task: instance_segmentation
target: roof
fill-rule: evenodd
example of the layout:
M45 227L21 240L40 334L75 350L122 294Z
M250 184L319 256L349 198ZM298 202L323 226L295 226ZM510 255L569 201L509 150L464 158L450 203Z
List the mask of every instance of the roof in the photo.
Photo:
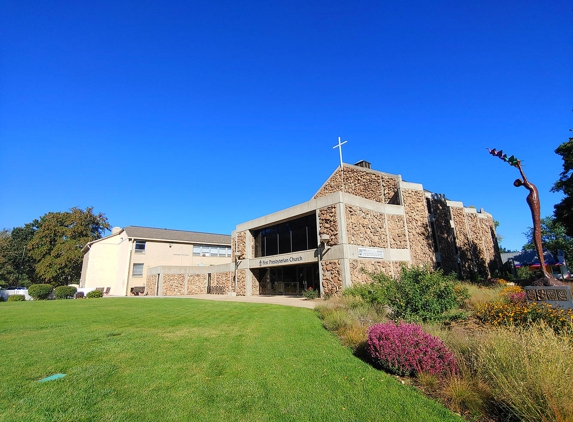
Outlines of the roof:
M535 265L535 264L539 265L539 259L536 250L530 250L526 251L506 253L502 253L501 256L504 263L508 261L509 259L513 259L515 265L518 266L524 265L527 266ZM546 250L543 251L545 265L557 265L561 263L560 261L556 260L554 255L550 252Z
M231 245L231 236L229 235L177 230L153 228L136 226L130 226L123 228L129 238L152 240L161 240L179 242L185 242L197 244Z

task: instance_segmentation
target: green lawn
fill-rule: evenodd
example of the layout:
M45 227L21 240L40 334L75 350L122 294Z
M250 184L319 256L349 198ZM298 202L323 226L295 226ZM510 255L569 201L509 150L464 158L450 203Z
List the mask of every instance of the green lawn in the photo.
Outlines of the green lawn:
M0 421L133 421L159 420L174 421L202 420L221 421L374 421L432 421L461 420L446 409L396 380L357 359L325 330L312 310L272 305L202 301L186 299L149 299L108 298L100 299L0 303ZM68 374L64 379L42 383L37 380L58 373Z

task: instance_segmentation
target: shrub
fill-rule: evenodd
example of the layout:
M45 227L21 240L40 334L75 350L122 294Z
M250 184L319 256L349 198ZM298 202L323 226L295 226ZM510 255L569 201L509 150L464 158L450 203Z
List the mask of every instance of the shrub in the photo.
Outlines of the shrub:
M57 299L62 299L73 298L75 293L78 292L76 288L72 286L58 286L60 287L56 287L54 292Z
M7 300L8 302L19 301L25 301L25 296L23 295L10 295Z
M4 288L8 287L8 283L4 281L0 280L0 289L4 289Z
M308 300L312 300L317 298L319 293L316 289L315 291L312 287L309 287L309 288L303 291L303 297L304 297Z
M35 300L47 300L52 292L53 288L50 284L33 284L28 289L28 294Z
M85 295L84 296L84 292L78 292L75 294L75 298L78 299L83 299Z
M103 293L99 290L95 290L87 293L86 297L89 298L101 298L103 297Z
M518 292L512 293L508 295L508 300L513 303L525 303L526 301L526 294L523 290L522 292Z
M476 317L484 323L496 326L530 326L537 323L544 323L558 333L563 331L568 332L573 332L573 309L565 310L554 307L546 303L514 303L510 302L508 303L496 303L486 304L476 312Z
M444 375L458 373L457 364L454 355L439 338L433 336L423 331L421 326L414 324L389 322L373 325L368 331L368 337L366 347L367 354L373 362L389 372L400 375L416 375L422 372L435 375Z
M412 322L449 320L459 318L459 315L446 313L464 304L469 297L468 289L459 283L454 276L445 276L441 270L433 271L426 267L416 267L408 268L403 265L399 279L393 279L381 273L371 276L373 280L372 284L362 285L348 289L347 295L359 296L368 302L387 304L392 310L392 319L402 319Z

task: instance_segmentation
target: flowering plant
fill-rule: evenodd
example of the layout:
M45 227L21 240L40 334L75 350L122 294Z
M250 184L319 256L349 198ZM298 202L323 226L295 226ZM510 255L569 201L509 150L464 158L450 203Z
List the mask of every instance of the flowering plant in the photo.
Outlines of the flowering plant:
M309 300L312 300L317 298L319 293L318 291L313 289L312 287L308 287L308 289L303 290L303 297L304 297Z
M440 339L423 331L420 325L404 323L396 323L392 322L375 324L368 331L368 337L366 347L366 351L372 361L386 371L400 375L416 375L422 372L440 376L459 372L454 354L448 348Z

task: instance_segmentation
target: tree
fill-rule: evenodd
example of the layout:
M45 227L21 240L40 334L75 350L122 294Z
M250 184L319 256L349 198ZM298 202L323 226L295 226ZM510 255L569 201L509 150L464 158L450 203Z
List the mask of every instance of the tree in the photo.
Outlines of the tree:
M39 224L38 219L33 222L29 223L22 227L17 227L11 230L4 229L0 233L0 280L11 286L26 286L38 282L35 271L36 260L27 252L27 246L34 236Z
M573 259L573 238L567 235L565 227L555 217L549 216L541 219L541 233L543 246L557 257L559 249L563 251L566 259ZM534 250L535 248L533 241L533 228L529 227L527 232L524 233L528 241L529 242L522 247L526 250Z
M555 218L564 226L567 236L573 236L573 180L571 176L573 175L573 138L569 138L569 141L563 143L554 151L563 158L563 170L560 174L560 178L554 185L551 190L553 192L563 192L565 196L560 202L554 206L554 212Z
M79 281L81 273L83 258L81 250L86 243L102 238L106 230L110 230L111 226L103 213L93 214L93 207L88 207L85 211L78 208L73 208L68 212L51 212L41 217L39 221L38 228L33 237L26 247L29 253L36 261L35 272L37 276L45 282L55 286L65 285Z

